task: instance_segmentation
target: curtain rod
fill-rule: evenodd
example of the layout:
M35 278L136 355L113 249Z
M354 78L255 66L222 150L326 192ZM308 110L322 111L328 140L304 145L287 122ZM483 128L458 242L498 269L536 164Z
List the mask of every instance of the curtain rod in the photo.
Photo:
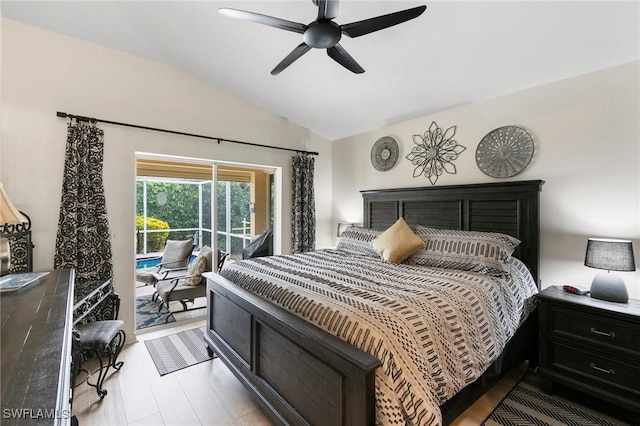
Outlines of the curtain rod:
M177 131L157 128L139 125L100 119L66 113L58 111L56 115L58 117L74 119L81 121L97 122L135 128L154 131L193 137L214 140L219 143L224 142L233 143L257 147L268 148L307 154L310 155L320 155L316 152L267 145L241 141L227 139Z

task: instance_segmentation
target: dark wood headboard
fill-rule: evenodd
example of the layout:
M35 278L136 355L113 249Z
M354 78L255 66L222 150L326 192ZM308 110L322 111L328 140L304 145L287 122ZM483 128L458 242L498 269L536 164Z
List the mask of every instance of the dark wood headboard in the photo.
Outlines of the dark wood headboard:
M544 181L538 180L479 184L393 189L371 190L361 191L364 204L364 227L385 229L402 216L409 225L419 225L443 229L454 229L504 233L518 238L521 242L513 255L528 266L539 288L539 260L540 238L539 213L539 194Z

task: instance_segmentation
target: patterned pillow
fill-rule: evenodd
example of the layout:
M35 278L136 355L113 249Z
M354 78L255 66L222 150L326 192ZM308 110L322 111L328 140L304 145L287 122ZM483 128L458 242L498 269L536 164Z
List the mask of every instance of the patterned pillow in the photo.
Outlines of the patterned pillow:
M201 252L194 260L189 266L187 273L188 277L184 279L184 284L190 286L196 286L200 284L203 280L202 273L206 271L207 261L205 252Z
M407 259L406 263L411 264L469 271L499 276L509 273L505 264L521 241L511 236L499 233L456 230L444 230L417 226L415 232L418 237L425 241L425 248L416 252Z
M351 226L341 234L337 247L337 249L346 251L351 254L377 258L380 256L370 244L371 241L383 232L383 230L373 228L369 229L359 227Z
M381 258L387 262L394 263L401 263L414 252L424 246L423 240L417 236L409 227L403 218L400 218L390 227L378 236L371 242L371 246L378 252Z
M207 245L204 245L201 249L199 253L199 255L201 255L205 257L206 261L206 266L204 272L210 272L213 270L212 259L212 252L213 254L212 248Z

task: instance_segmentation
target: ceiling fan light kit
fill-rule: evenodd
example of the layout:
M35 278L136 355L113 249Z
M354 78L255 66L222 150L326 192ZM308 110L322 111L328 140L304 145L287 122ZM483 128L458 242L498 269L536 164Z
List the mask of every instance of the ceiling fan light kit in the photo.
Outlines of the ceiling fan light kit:
M418 17L427 9L425 5L343 25L332 22L338 15L339 0L312 0L318 7L317 19L308 25L252 12L226 8L219 9L219 13L229 17L250 21L284 30L303 34L303 42L297 46L271 71L271 75L277 75L299 58L313 48L326 49L328 55L342 66L355 73L363 73L364 69L348 53L339 43L343 34L349 37L354 38L390 27Z

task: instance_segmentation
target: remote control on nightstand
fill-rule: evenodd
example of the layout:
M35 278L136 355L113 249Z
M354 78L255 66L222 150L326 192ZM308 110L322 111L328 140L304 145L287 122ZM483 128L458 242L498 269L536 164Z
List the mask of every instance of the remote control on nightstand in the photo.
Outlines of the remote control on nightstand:
M564 291L575 294L580 295L585 295L589 294L589 290L581 289L573 286L567 285L563 285L562 287Z

